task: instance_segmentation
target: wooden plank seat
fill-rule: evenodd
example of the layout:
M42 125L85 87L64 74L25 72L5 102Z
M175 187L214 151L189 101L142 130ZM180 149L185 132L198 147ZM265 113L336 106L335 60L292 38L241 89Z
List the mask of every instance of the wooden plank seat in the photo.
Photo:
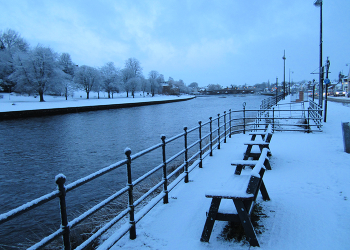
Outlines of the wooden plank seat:
M231 162L231 165L236 166L235 174L238 175L240 175L242 170L245 166L248 166L252 168L259 162L257 161L261 161L261 162L267 170L271 170L271 166L269 162L268 153L270 150L266 148L263 148L258 160L235 160Z
M243 144L247 146L243 160L247 160L251 157L253 157L253 160L257 160L260 156L261 153L264 148L266 148L270 150L269 145L271 141L273 133L272 134L272 129L271 131L267 131L267 133L264 137L264 140L258 140L250 141ZM260 150L261 151L257 153L253 152L252 151L253 146L258 146ZM272 156L271 151L269 151L268 154L268 156Z
M272 125L271 124L267 125L267 126L265 131L262 131L252 132L248 134L251 135L251 141L254 141L256 138L256 136L261 136L261 140L264 140L266 136L267 136L269 132L270 133L272 134L273 133L272 129Z
M208 198L212 198L211 204L209 210L201 237L201 242L209 242L213 227L216 220L221 221L229 221L242 224L247 238L251 246L259 246L259 244L250 218L259 190L260 191L264 200L270 200L269 196L263 181L263 177L265 170L264 165L259 161L252 170L249 175L232 175L226 183L224 183L220 189L206 191L205 196Z

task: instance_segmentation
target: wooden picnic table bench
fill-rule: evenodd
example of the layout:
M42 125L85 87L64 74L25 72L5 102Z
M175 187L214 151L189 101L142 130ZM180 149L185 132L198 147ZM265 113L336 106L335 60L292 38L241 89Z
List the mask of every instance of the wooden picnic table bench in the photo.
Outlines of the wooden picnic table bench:
M204 195L208 198L212 198L211 203L202 234L200 240L204 242L209 242L215 220L222 221L230 221L234 223L241 223L244 229L247 239L251 246L259 246L257 238L250 218L259 190L262 194L263 200L270 200L268 193L263 181L263 178L265 170L262 160L256 163L249 175L232 175L229 179L220 189L207 191Z
M251 139L251 141L253 141L257 138L255 137L260 135L262 140L264 140L266 136L270 133L272 134L273 133L272 129L272 125L271 124L267 125L267 126L265 131L252 132L248 134L252 136Z
M250 158L248 157L253 157L253 160L257 160L262 152L263 149L266 148L270 150L269 145L271 141L272 137L273 134L271 129L267 129L266 134L265 132L264 139L262 140L255 140L255 136L254 139L243 144L247 146L246 151L244 154L244 156L243 160L247 160ZM258 146L261 152L257 153L252 152L253 145L254 146ZM271 151L269 151L267 156L271 156Z
M242 170L245 166L248 166L252 168L259 162L257 161L261 161L261 162L267 170L271 170L271 166L269 162L269 159L268 154L270 150L267 148L263 148L263 149L260 155L259 160L235 160L231 162L231 165L236 166L235 174L240 175Z

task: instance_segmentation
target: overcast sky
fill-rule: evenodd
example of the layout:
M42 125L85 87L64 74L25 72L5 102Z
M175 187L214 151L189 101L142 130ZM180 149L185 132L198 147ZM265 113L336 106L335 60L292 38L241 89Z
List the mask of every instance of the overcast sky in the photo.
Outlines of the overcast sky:
M149 71L155 70L164 75L166 81L170 76L177 80L181 79L188 85L192 82L198 82L199 86L206 86L210 84L219 84L223 86L247 84L252 85L270 80L274 84L277 76L280 84L283 80L283 52L286 51L286 83L290 79L295 81L319 79L310 72L318 72L319 58L320 23L320 8L313 5L314 0L257 0L253 1L239 0L121 0L10 0L0 2L0 30L13 29L18 32L33 46L40 44L50 47L59 53L68 52L75 64L99 67L112 60L117 67L123 68L126 59L133 57L139 60L143 69L143 74L147 77ZM336 79L341 70L348 75L350 64L350 0L323 0L323 62L328 55L331 61L330 80Z

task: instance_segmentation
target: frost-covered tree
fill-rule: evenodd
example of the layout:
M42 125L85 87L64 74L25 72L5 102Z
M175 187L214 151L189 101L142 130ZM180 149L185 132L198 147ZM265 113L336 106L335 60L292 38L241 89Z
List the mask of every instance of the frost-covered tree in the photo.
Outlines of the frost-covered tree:
M0 31L0 77L1 81L0 82L0 86L5 90L3 91L11 92L15 86L17 82L9 80L9 76L13 73L15 69L14 60L14 55L19 52L29 52L29 45L26 40L21 37L18 32L11 29L4 30L4 32Z
M37 47L27 53L23 52L19 52L15 54L14 59L14 72L9 76L10 80L17 82L16 90L23 92L33 93L37 93L40 97L40 102L44 101L44 94L48 91L57 93L60 89L61 80L65 77L65 73L61 69L58 63L58 56L51 48L38 45Z
M66 75L65 79L63 79L62 85L64 93L66 99L67 101L68 97L69 93L73 91L73 81L75 69L76 66L74 64L71 59L70 54L66 53L62 53L59 58L58 62L59 64L62 68L62 70Z
M123 88L126 92L128 98L129 93L131 89L129 85L129 81L132 77L133 79L133 74L131 70L128 68L124 68L123 70L122 68L122 72L121 76L122 80L121 80Z
M184 80L179 79L181 80L175 82L174 85L179 91L179 93L186 93L190 92L188 90L188 88L183 81Z
M111 96L111 93L115 92L118 88L118 84L120 76L119 69L116 68L113 62L108 62L103 67L102 66L100 70L102 81L102 89L108 93L108 98L112 97Z
M130 58L125 61L125 68L129 70L132 77L140 77L142 74L142 68L140 62L135 58Z
M163 93L162 92L162 88L164 83L165 83L164 76L161 74L160 73L157 79L158 87L157 85L158 93L159 94Z
M75 74L74 81L78 86L81 89L85 91L87 95L87 99L89 99L89 95L92 90L94 90L95 86L99 84L100 78L99 71L95 68L89 66L83 65L84 66L79 66Z
M212 91L221 90L222 88L222 86L218 84L209 84L207 89L209 90L207 91Z
M159 85L157 81L158 76L159 78L159 73L157 71L154 70L150 71L148 75L150 77L148 78L150 83L151 91L152 96L154 96L156 90Z
M150 88L150 84L149 80L142 76L141 78L140 76L140 88L143 93L143 96L145 96L145 92L148 92Z
M193 82L187 86L194 89L196 89L198 88L198 83L196 82Z
M130 81L130 79L135 78L140 78L142 75L142 68L140 63L137 59L133 58L130 58L125 61L125 66L123 70L122 71L122 81L124 89L126 92L128 98L128 93L134 89L134 86L129 86L130 82L131 83L135 85L136 81Z
M128 85L130 89L131 93L134 99L135 95L134 97L135 91L137 91L139 89L140 79L140 77L132 77L134 78L130 78L128 81Z

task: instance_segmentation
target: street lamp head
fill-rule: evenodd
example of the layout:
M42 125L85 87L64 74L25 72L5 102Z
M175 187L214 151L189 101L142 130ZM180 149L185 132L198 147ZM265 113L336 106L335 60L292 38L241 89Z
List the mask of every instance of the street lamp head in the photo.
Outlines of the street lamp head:
M314 3L314 5L318 7L319 6L321 6L323 1L321 0L316 0Z

